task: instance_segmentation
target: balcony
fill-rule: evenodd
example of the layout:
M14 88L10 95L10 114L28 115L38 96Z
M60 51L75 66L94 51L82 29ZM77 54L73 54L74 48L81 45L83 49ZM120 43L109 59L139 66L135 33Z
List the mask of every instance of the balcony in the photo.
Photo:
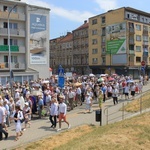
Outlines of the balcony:
M102 42L101 45L104 46L105 46L105 42Z
M11 19L9 20L18 20L25 21L25 14L21 13L12 13L14 12L11 13L9 18ZM0 11L0 19L8 19L8 13L10 12Z
M11 66L12 70L24 70L25 68L25 63L11 63ZM0 62L0 70L9 70L9 64L5 62Z
M143 41L143 45L146 46L150 45L149 44L149 42L147 41Z
M129 39L129 44L134 44L134 39Z
M134 34L135 32L134 28L129 28L129 33L130 33Z
M9 49L8 45L0 45L0 52L8 52L9 50ZM14 45L11 45L10 48L11 52L19 52L19 47Z
M19 37L17 36L21 37L25 37L25 30L21 29L20 30L18 29L10 29L10 34L11 36L15 36ZM8 29L6 28L0 28L0 34L4 36L7 36L8 34Z
M133 50L129 50L129 55L135 55L135 51Z
M143 30L143 35L148 35L148 30Z

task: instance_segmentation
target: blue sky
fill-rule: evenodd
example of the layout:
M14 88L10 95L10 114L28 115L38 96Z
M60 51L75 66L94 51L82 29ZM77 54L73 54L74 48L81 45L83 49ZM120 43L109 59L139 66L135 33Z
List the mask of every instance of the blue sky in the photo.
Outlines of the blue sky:
M45 7L51 9L50 14L50 39L56 38L63 35L66 35L67 32L71 32L73 30L77 28L84 23L84 21L93 16L98 15L107 11L111 9L115 9L121 7L132 7L140 10L145 11L150 13L150 7L149 9L150 4L150 0L20 0L29 4L31 4Z

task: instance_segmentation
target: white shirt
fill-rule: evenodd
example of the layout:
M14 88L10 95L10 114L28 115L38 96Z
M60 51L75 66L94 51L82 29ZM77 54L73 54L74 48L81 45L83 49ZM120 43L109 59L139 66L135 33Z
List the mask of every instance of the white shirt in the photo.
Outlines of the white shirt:
M72 91L68 93L68 97L70 98L74 98L74 91L73 93Z
M90 96L86 96L85 98L86 104L91 104L91 97Z
M67 105L63 102L59 104L59 114L61 113L65 113L63 114L66 115L67 109Z
M79 96L81 93L81 89L82 88L78 87L76 92Z
M3 109L1 105L0 107L0 123L1 125L4 121L4 118L5 114Z
M48 95L46 97L46 103L49 103L51 101L51 97L52 96Z
M58 115L58 104L57 103L53 103L51 104L50 115L53 116Z

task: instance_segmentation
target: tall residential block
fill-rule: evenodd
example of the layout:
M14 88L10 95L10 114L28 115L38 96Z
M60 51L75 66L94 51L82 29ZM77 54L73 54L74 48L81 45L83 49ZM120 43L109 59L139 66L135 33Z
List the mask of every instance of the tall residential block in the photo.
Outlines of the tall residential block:
M8 81L10 76L9 72L10 68L9 59L9 43L8 39L10 38L10 43L11 61L11 68L14 74L14 81L18 81L20 82L34 80L38 78L49 78L49 13L50 9L42 7L31 5L18 1L13 0L9 1L1 0L0 3L0 83L4 85ZM8 21L9 23L9 29L8 26ZM10 37L9 36L9 31L10 33Z
M150 14L133 8L127 7L123 7L118 9L109 11L105 13L89 18L89 65L93 73L97 74L104 73L112 74L113 73L122 74L126 75L127 74L131 74L135 77L138 77L140 73L145 74L150 74ZM146 65L144 66L140 65L143 60Z

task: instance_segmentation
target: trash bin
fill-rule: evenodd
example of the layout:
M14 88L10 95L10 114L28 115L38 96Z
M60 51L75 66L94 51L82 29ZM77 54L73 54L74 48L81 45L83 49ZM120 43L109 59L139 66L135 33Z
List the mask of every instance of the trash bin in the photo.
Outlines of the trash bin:
M96 118L95 116L96 122L100 122L101 120L101 110L96 110L95 112Z

